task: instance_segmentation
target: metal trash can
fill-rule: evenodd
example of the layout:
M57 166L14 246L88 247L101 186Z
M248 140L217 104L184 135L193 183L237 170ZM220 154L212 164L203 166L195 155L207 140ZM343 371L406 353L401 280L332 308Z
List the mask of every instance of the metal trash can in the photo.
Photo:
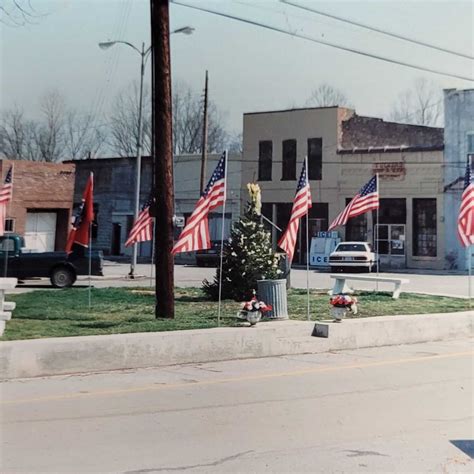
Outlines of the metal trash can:
M288 319L287 298L286 279L281 279L277 280L257 280L258 290L258 299L268 304L272 305L273 310L267 314L270 319Z

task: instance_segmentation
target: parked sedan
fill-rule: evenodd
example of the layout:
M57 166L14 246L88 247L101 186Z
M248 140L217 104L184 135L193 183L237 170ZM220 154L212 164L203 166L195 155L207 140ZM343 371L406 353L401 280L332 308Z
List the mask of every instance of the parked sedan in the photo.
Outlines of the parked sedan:
M209 249L196 251L196 265L199 267L203 267L208 266L215 267L219 266L220 258L221 240L217 241L211 241L211 248Z
M375 268L376 262L376 255L373 250L371 244L364 242L341 242L329 256L329 261L332 273L351 269L357 269L361 271L371 271Z

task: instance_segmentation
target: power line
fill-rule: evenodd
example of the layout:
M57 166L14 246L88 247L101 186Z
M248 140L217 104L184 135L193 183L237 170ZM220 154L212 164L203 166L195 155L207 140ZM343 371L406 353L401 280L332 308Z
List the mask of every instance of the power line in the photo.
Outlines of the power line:
M474 78L450 73L412 64L394 59L385 57L378 55L347 47L342 45L321 40L302 34L290 31L253 20L248 19L238 16L212 10L205 8L187 4L174 0L170 0L173 4L204 12L256 26L298 38L344 51L379 60L386 62L403 66L414 69L471 82L474 82Z
M278 0L282 3L307 11L339 21L343 22L362 28L395 38L401 40L450 54L469 59L474 59L474 56L445 48L408 37L392 32L383 30L364 23L359 22L325 12L286 0Z

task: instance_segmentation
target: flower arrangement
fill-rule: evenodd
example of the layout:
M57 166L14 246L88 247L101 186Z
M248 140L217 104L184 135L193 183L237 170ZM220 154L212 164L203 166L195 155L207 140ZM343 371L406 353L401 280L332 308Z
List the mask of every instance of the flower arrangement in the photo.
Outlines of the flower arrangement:
M261 313L265 313L270 311L273 309L271 305L269 305L262 301L258 301L255 295L254 295L251 300L243 303L242 306L242 310L251 312L254 311L260 311Z
M356 297L345 294L340 294L330 297L330 304L335 307L342 308L346 308L352 311L357 312L357 306L358 301Z
M262 301L258 300L255 294L255 289L253 292L253 297L249 301L242 303L242 308L237 314L238 318L247 320L251 326L255 325L261 318L264 314L273 310L272 306Z
M345 315L348 311L354 313L352 314L357 314L357 305L358 301L356 297L350 295L344 294L337 294L339 295L334 295L330 298L331 312L334 317L336 322L340 322Z

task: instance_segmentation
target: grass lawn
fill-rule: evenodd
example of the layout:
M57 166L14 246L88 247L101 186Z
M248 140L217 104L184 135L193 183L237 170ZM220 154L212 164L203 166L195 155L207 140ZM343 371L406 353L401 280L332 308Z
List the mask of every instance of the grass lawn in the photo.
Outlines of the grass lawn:
M207 301L200 289L176 289L175 293L176 303L174 320L154 319L154 295L126 288L92 289L92 310L88 310L88 290L76 288L71 289L39 291L10 296L6 299L17 303L12 320L7 322L4 334L0 341L52 337L91 335L207 328L217 327L217 302ZM358 292L359 304L359 317L389 315L463 311L469 309L467 300L402 293L400 299L393 300L390 293ZM291 289L288 293L288 306L291 319L306 320L306 290ZM313 320L329 319L329 297L324 293L316 290L311 292L311 312ZM232 317L240 308L240 304L229 300L222 303L222 326L235 326L243 323Z

